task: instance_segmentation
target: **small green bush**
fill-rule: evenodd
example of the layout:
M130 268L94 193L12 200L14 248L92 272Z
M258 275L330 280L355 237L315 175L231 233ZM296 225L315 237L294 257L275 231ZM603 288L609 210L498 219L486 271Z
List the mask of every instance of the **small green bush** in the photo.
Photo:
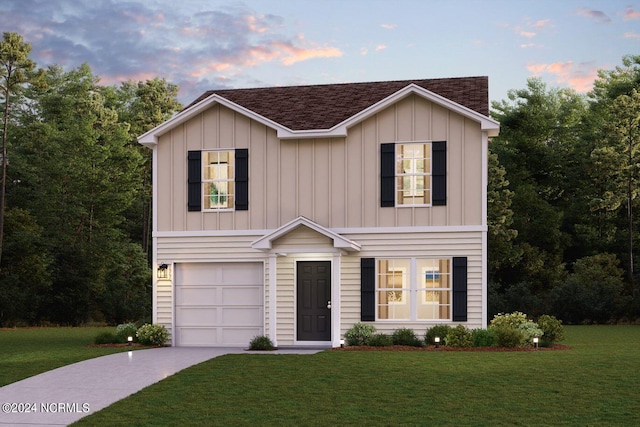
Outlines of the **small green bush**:
M423 342L416 335L413 329L407 328L401 328L393 331L391 338L394 345L402 345L406 346L423 347Z
M554 316L547 315L543 315L538 319L537 323L540 328L544 334L541 338L541 346L548 346L552 345L557 342L564 340L564 329L561 321Z
M393 341L391 337L391 336L388 335L383 333L377 333L373 335L372 335L370 339L369 340L369 344L370 346L379 347L384 347L393 345Z
M265 351L270 351L276 349L269 337L265 336L256 336L250 341L249 348L250 350Z
M504 314L500 313L493 318L489 326L495 328L500 328L504 327L518 329L522 334L522 339L520 345L532 344L533 338L536 337L542 337L544 333L535 322L528 320L526 314L518 312Z
M448 325L435 325L426 331L425 334L424 340L427 345L435 345L435 337L440 337L442 344L449 331L452 327Z
M524 336L521 330L516 328L505 325L503 325L496 327L492 327L496 334L496 345L500 347L514 348L521 346L523 342Z
M495 329L491 328L489 329L475 329L471 331L472 339L474 347L487 347L496 346L497 336Z
M116 327L116 335L121 338L125 343L130 335L132 337L135 339L137 330L137 326L133 323L126 323L120 324Z
M353 327L346 331L345 335L344 335L347 346L355 346L368 345L369 340L376 331L375 326L358 322L353 325Z
M94 342L96 345L107 344L111 344L122 343L123 341L115 334L111 332L102 332L95 337Z
M168 338L168 332L166 328L162 325L154 324L143 324L137 331L136 335L139 342L144 345L159 346L164 346Z
M463 325L459 325L454 328L450 329L445 339L445 345L452 347L457 347L462 348L471 347L473 343L471 332Z

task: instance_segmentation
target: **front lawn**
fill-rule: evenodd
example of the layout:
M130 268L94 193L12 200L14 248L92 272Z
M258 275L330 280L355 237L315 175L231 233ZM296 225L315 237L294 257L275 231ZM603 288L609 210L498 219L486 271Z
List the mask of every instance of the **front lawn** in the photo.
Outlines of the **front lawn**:
M0 329L0 387L31 376L69 364L88 359L121 351L129 350L127 349L89 347L100 332L116 330L112 328L106 328L84 327L80 328L60 327L49 327L45 328L30 328Z
M640 327L628 326L566 326L568 344L572 350L525 352L390 352L326 351L312 356L243 354L220 357L189 368L80 421L76 425L291 425L461 425L478 426L517 425L640 425L640 402L636 396L640 385Z

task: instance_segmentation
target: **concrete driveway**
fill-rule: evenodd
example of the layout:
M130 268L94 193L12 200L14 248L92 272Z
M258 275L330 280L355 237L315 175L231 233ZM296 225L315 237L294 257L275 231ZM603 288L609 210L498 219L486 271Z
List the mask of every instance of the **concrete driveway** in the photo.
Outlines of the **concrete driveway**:
M244 353L243 348L188 348L166 347L113 354L83 361L34 376L0 388L0 426L65 426L102 409L144 388L188 367L222 355ZM269 351L269 354L312 354L321 350L292 350Z

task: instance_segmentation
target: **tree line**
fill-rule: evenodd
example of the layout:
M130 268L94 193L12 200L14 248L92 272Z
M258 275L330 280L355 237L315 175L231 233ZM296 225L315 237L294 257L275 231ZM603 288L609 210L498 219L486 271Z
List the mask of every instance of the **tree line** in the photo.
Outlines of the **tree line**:
M0 45L0 100L3 106L2 149L2 179L0 221L0 326L43 324L49 323L75 325L93 322L122 323L129 320L149 320L151 313L151 272L149 264L151 217L151 151L137 144L138 136L169 118L183 107L176 100L178 87L161 79L139 82L127 81L118 86L102 86L87 64L66 72L56 65L40 70L29 57L31 47L17 33L5 33Z
M41 69L29 58L31 46L17 33L4 33L0 46L0 100L2 107L2 184L0 188L0 326L52 324L76 325L91 322L120 323L151 319L151 151L140 146L135 138L166 120L182 108L177 99L178 87L161 79L102 86L87 64L66 72L59 65ZM488 226L489 318L500 312L522 311L531 315L552 314L569 323L634 320L640 317L640 295L634 244L638 236L640 105L640 56L626 56L618 68L600 71L592 92L584 96L568 89L548 88L540 79L529 79L526 88L510 91L506 100L491 103L491 116L501 123L500 135L489 142Z
M546 312L571 323L634 321L640 317L640 300L637 251L640 181L640 56L629 55L622 58L622 65L610 70L600 70L592 91L584 96L568 89L548 88L540 79L530 79L524 89L509 91L507 100L492 103L492 116L501 123L500 135L490 142L489 235L489 314L519 310L535 316Z

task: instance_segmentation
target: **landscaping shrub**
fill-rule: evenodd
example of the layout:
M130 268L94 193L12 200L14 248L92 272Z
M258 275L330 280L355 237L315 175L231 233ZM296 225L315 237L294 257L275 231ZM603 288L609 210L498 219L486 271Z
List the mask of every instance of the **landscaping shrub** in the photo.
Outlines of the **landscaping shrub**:
M250 341L249 349L252 350L270 351L276 349L269 337L265 336L256 336Z
M497 338L495 329L475 329L471 331L473 346L476 347L490 347L496 345Z
M524 345L531 344L534 337L542 337L544 332L540 329L536 323L527 319L526 314L515 311L517 312L495 315L490 324L490 327L495 328L511 328L521 331L522 337L520 345Z
M514 348L522 345L524 337L522 331L516 328L505 325L502 325L497 327L492 327L495 332L496 336L496 342L497 346L502 347Z
M441 343L447 335L452 326L446 325L436 325L427 330L425 334L424 340L427 345L435 345L435 337L440 337Z
M369 340L369 344L370 346L379 347L384 347L393 345L393 341L391 337L391 336L388 335L383 333L379 333L372 335L370 339Z
M393 331L391 338L394 345L401 345L419 347L423 346L423 342L417 337L413 329L407 328L401 328Z
M556 342L564 340L564 328L561 321L554 316L547 315L543 315L538 319L537 323L540 328L544 334L541 338L541 345L546 347L552 345Z
M116 335L124 342L126 342L129 336L133 337L135 340L137 330L137 326L133 323L126 323L120 324L116 327Z
M376 328L372 325L359 322L353 325L353 327L346 331L345 335L344 335L347 346L353 346L368 345L368 341L376 331Z
M105 344L114 344L123 342L117 335L111 332L102 332L95 337L94 343L98 345Z
M140 343L144 345L163 346L166 342L168 338L168 331L164 326L155 324L143 324L137 331L136 335Z
M452 347L459 347L463 348L472 346L473 342L471 333L464 325L459 325L454 328L450 329L445 339L445 345Z

